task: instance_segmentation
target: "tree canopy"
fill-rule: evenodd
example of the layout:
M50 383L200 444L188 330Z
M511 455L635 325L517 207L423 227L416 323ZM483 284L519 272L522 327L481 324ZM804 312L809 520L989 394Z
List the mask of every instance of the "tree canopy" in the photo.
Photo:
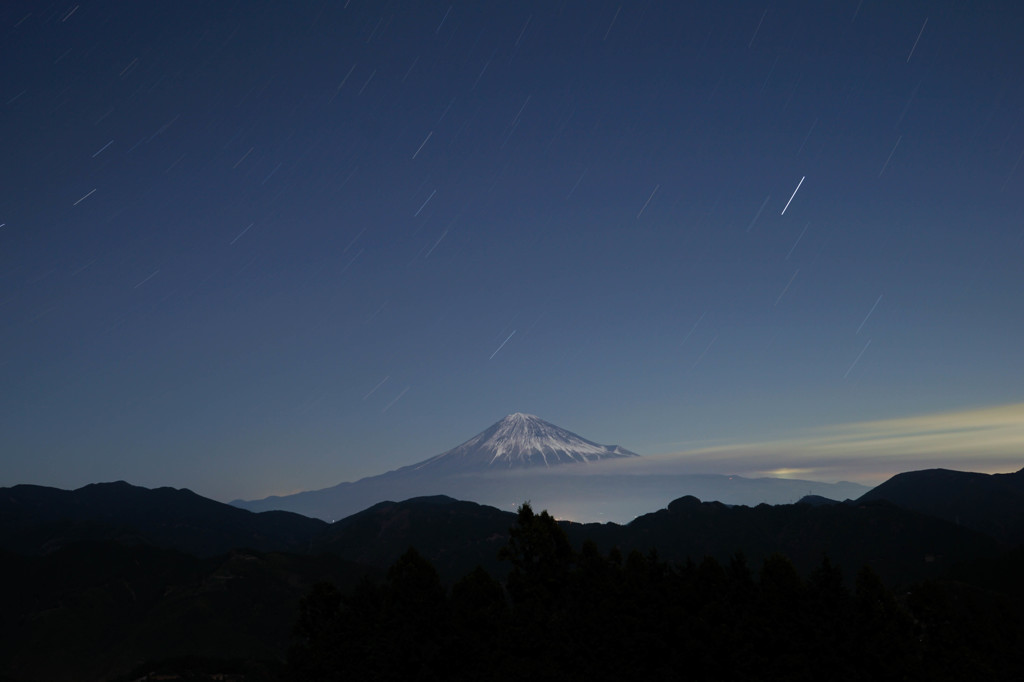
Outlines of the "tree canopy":
M1024 663L1020 618L977 594L966 595L954 584L928 583L900 596L891 592L871 569L863 568L850 583L827 557L805 578L782 553L767 557L755 573L740 553L724 565L712 557L672 565L653 552L601 553L592 541L574 549L560 526L545 510L538 514L524 503L500 556L512 566L503 585L479 567L445 590L430 563L411 548L392 567L383 583L365 582L344 596L328 585L317 586L303 601L289 660L290 670L296 680L487 680L556 679L560 680L647 679L813 680L958 679L984 674L985 679L1014 679Z

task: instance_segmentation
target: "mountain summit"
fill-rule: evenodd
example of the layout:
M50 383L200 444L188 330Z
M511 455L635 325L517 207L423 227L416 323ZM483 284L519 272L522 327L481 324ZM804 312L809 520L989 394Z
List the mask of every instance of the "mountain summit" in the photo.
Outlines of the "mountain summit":
M452 449L422 462L398 469L395 473L424 473L443 474L543 467L572 463L586 463L599 460L640 456L617 445L604 445L593 442L532 415L514 412L476 436Z

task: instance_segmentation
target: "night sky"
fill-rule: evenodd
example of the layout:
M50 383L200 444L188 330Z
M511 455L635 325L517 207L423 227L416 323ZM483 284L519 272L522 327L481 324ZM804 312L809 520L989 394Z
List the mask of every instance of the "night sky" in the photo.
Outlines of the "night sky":
M0 174L0 486L24 482L69 487L105 480L183 487L223 500L319 488L396 468L450 449L513 411L530 412L590 439L630 449L708 473L801 472L812 478L866 480L926 466L1008 472L1024 465L1024 10L1002 1L610 2L158 1L6 2L0 6Z

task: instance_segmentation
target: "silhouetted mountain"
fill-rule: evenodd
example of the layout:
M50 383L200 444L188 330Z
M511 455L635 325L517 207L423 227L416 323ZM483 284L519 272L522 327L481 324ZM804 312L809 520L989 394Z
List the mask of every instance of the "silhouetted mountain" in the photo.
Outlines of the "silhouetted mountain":
M942 574L958 562L997 555L998 542L982 533L884 502L822 505L730 506L686 496L673 501L666 509L642 516L626 525L560 522L575 547L590 539L605 551L617 547L623 552L656 550L663 559L678 562L710 556L724 562L740 551L756 564L775 552L786 554L802 572L812 570L826 554L852 577L861 566L868 565L886 579L901 584ZM493 553L505 543L516 515L493 508L440 496L383 503L331 525L315 544L317 551L333 552L344 558L380 568L387 567L411 546L432 562L447 581L466 573L479 564L498 576L506 570Z
M738 555L726 564L711 558L671 565L655 554L602 552L591 542L575 551L562 528L547 514L521 508L502 553L511 565L503 586L482 570L472 572L446 592L434 567L413 549L403 554L389 569L385 580L376 584L363 583L349 595L320 585L303 600L287 667L292 680L615 680L619 679L776 680L983 680L1017 682L1024 664L1020 602L970 585L931 581L896 590L887 587L870 568L859 569L852 580L843 581L843 572L825 557L811 572L801 575L786 556L776 553L755 564ZM668 513L682 514L702 507L697 499L683 498Z
M411 546L432 563L449 586L479 565L501 579L509 569L496 555L507 542L517 515L496 508L441 496L382 502L330 525L288 513L255 514L208 500L186 490L138 488L121 482L65 491L28 485L0 490L0 549L18 554L2 554L6 577L0 592L5 608L0 616L0 676L45 679L101 678L145 660L181 656L272 658L279 656L301 592L324 576L346 589L369 570L382 573ZM1007 583L1021 561L1000 559L998 541L982 532L878 499L843 503L731 506L687 495L626 525L560 522L576 549L590 539L603 552L657 551L659 558L679 565L708 556L725 563L739 551L755 566L775 553L785 554L804 575L819 565L826 554L850 581L865 564L894 585L947 575L957 563L975 566L956 569L973 581L992 575ZM229 546L283 549L319 557L245 551L226 552ZM956 482L981 480L953 476L945 494L963 492Z
M125 544L148 544L158 547L171 548L199 556L214 556L242 546L262 551L306 551L314 537L326 527L325 522L289 512L273 511L256 514L200 496L189 490L168 488L149 489L120 482L90 484L74 491L31 485L0 488L0 548L19 553L35 554L50 552L69 543L86 540L112 540Z
M988 474L938 469L930 469L898 474L860 497L858 502L885 500L902 507L947 520L959 525L986 533L1006 543L1017 545L1024 544L1024 468L1014 473Z
M818 495L806 495L798 501L798 504L806 504L814 506L840 504L839 501Z
M696 560L705 555L724 561L737 552L743 552L754 565L773 553L778 552L789 557L801 572L810 571L826 555L851 577L860 566L868 565L887 580L901 584L940 575L958 562L996 555L999 549L995 540L978 532L884 502L824 505L728 506L715 502L701 502L691 495L674 501L667 509L643 516L623 527L587 525L578 530L567 529L571 537L591 537L601 545L646 551L654 547L663 558L674 561Z
M190 491L165 488L151 490L121 482L91 485L71 492L29 485L0 490L0 548L24 554L42 554L75 542L103 540L175 549L199 556L213 556L241 547L257 550L331 554L383 570L412 545L450 581L480 565L495 573L502 570L495 557L514 521L514 513L445 496L420 497L398 502L381 502L332 524L285 512L252 513L204 498ZM589 538L603 547L645 552L655 547L666 559L678 561L710 555L724 560L738 550L756 559L774 552L786 553L801 570L817 564L823 552L851 570L868 563L886 578L904 580L936 574L961 557L989 556L996 544L972 529L885 502L865 500L852 504L730 506L686 496L672 501L665 510L646 514L625 525L561 522L577 546Z
M401 502L382 502L332 524L284 512L252 513L204 498L190 491L167 488L152 490L120 483L90 485L72 492L29 485L0 490L0 548L24 554L41 554L78 541L103 540L176 549L199 556L213 556L241 547L257 550L336 554L344 559L384 569L412 545L448 579L457 578L479 564L493 571L501 571L495 557L516 515L488 506L441 496L412 498ZM561 522L577 545L590 538L603 547L645 552L654 547L668 560L678 561L710 555L724 560L738 550L756 559L774 552L786 553L802 570L817 564L823 552L852 570L866 563L888 578L901 580L938 574L957 559L994 554L995 542L971 528L882 501L862 499L858 503L734 506L684 496L671 502L667 509L643 515L627 525ZM954 481L978 481L977 477L942 476L951 491L961 490ZM909 479L896 477L896 484Z
M389 566L410 547L414 547L435 566L444 579L453 580L464 575L478 564L494 574L501 571L497 557L498 551L507 541L509 528L515 523L516 514L472 502L460 501L444 496L412 498L401 503L383 502L331 525L314 543L314 551L331 553L352 561L381 568Z

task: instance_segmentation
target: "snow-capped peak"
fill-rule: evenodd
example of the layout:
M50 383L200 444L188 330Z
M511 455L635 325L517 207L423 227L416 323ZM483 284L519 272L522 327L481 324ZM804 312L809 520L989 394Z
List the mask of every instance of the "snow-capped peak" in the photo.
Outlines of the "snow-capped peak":
M585 463L608 458L632 457L637 455L616 445L602 445L583 438L533 415L517 412L507 416L476 436L453 449L415 465L398 470L443 473L451 473L498 469L510 469L542 466L547 467L569 463Z

